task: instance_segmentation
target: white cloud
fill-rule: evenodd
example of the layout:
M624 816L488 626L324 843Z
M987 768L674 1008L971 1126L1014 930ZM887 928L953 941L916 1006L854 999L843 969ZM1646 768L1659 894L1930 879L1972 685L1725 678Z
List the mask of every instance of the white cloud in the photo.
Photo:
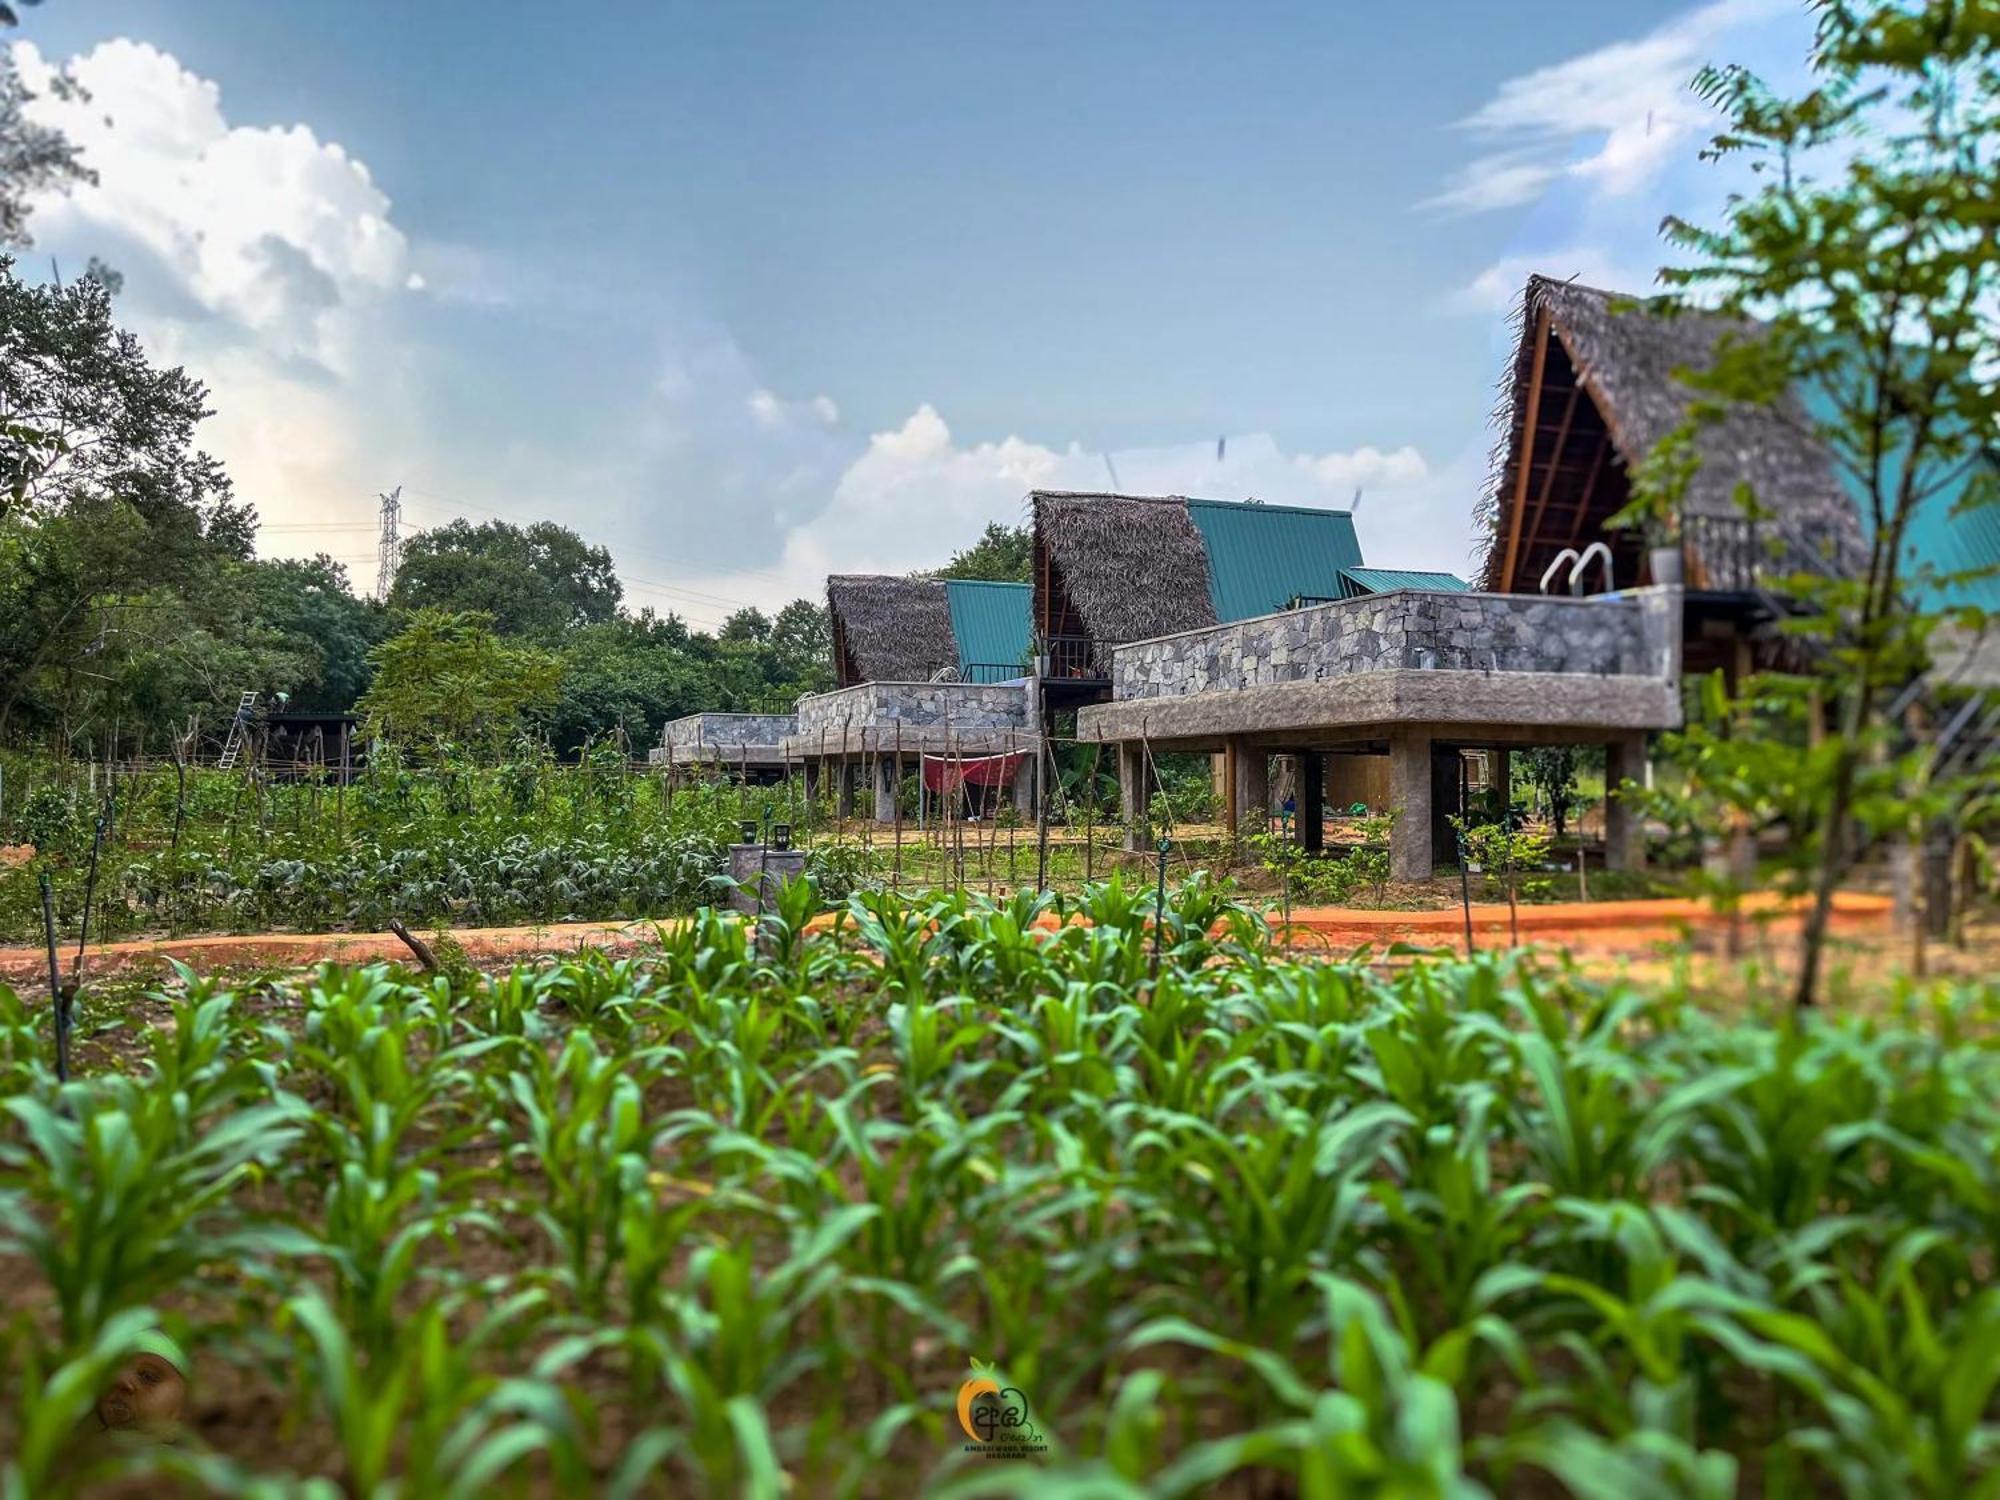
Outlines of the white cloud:
M150 255L200 311L235 322L273 352L310 358L338 371L350 365L355 355L342 309L388 294L408 281L405 237L389 220L390 203L361 163L302 124L282 127L231 126L223 114L219 89L151 45L118 38L73 59L72 72L89 97L64 99L44 89L32 108L37 119L60 130L80 148L99 179L37 210L49 234L111 236ZM30 86L45 80L51 69L31 45L22 43L15 55Z
M1430 205L1458 212L1477 212L1531 202L1563 175L1585 180L1606 194L1627 195L1647 186L1669 163L1685 157L1695 138L1716 119L1687 89L1693 74L1714 55L1717 43L1785 14L1787 0L1714 0L1636 40L1616 43L1505 81L1493 97L1460 124L1460 128L1490 148L1460 171Z
M838 476L824 511L784 533L777 563L760 572L712 572L694 586L714 596L776 600L798 594L817 597L829 572L870 571L897 573L937 566L994 521L1012 524L1025 520L1023 503L1031 489L1105 490L1111 482L1104 454L1076 443L1055 447L1018 436L960 444L937 409L926 402L897 427L876 433ZM1394 565L1460 569L1475 486L1456 493L1454 478L1441 485L1415 447L1361 447L1348 452L1287 453L1267 434L1227 438L1221 458L1211 441L1118 451L1111 455L1122 491L1346 507L1358 486L1365 494L1359 526L1366 555ZM1391 552L1376 548L1376 533Z
M1637 39L1618 42L1508 80L1460 126L1486 148L1428 205L1468 213L1534 203L1514 241L1481 270L1435 304L1443 312L1488 316L1512 307L1532 272L1633 292L1647 291L1670 254L1657 228L1667 214L1712 221L1730 192L1746 187L1745 165L1702 163L1698 151L1721 121L1688 90L1693 74L1710 61L1742 63L1782 90L1800 83L1811 41L1810 19L1788 0L1713 0Z

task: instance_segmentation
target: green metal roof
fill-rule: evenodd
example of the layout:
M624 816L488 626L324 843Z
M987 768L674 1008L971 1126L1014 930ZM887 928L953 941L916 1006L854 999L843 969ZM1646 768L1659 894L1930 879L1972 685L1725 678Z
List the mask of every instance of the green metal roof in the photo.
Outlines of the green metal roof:
M957 644L960 672L967 681L1003 681L1026 675L1032 636L1032 587L1027 583L962 580L945 580L952 629Z
M1222 623L1280 611L1298 596L1335 597L1341 592L1340 571L1363 563L1350 512L1301 507L1188 499L1187 510L1204 539L1209 558L1209 586L1215 614Z
M1994 569L2000 562L2000 504L1983 504L1954 512L1972 478L1971 468L1919 503L1906 528L1906 557L1946 575ZM1969 605L2000 613L2000 573L1988 572L1986 576L1962 581L1932 581L1920 586L1927 605L1934 607ZM1990 453L1984 462L1996 462Z
M1469 592L1469 583L1449 572L1358 567L1342 569L1343 598L1406 589L1457 592Z
M1989 476L2000 458L1989 448L1980 460L1947 473L1918 475L1921 487L1929 490L1909 518L1904 531L1904 565L1926 566L1942 576L2000 568L2000 504L1983 504L1965 510L1958 507L1983 466ZM2000 572L1989 572L1986 576L1961 582L1926 580L1913 588L1922 607L1931 609L1968 605L2000 613ZM1825 391L1807 382L1800 391L1809 413L1817 420L1832 422L1838 411ZM1872 519L1860 481L1839 464L1835 466L1856 505L1864 533L1870 531ZM1904 461L1903 451L1889 453L1885 462L1893 483Z

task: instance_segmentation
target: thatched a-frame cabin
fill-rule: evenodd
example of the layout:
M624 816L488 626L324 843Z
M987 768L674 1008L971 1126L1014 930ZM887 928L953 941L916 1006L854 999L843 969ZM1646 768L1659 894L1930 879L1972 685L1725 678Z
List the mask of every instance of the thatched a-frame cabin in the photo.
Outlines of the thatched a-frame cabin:
M1031 635L1029 587L1026 583L878 575L833 575L827 581L836 686L843 688L865 682L925 682L954 671L967 682L992 683L1011 681L1027 675Z
M1034 527L1033 574L1035 632L1048 656L1047 677L1052 682L1100 682L1108 677L1110 646L1273 613L1302 597L1339 597L1342 571L1362 563L1350 512L1308 507L1184 498L1039 491L1030 496Z
M1503 386L1496 421L1501 433L1480 515L1488 534L1481 588L1531 594L1560 552L1603 540L1613 553L1613 581L1619 588L1651 582L1644 538L1635 527L1606 531L1604 523L1630 501L1629 474L1688 414L1694 394L1676 372L1705 369L1724 336L1754 336L1754 325L1707 314L1664 315L1620 294L1535 275L1528 282L1518 314L1519 340ZM1799 401L1791 397L1771 407L1741 407L1699 432L1700 465L1684 498L1683 534L1686 581L1691 590L1726 592L1750 588L1775 557L1778 568L1852 568L1864 549L1855 510ZM1738 484L1746 482L1769 519L1750 522L1735 498Z
M843 688L866 682L925 682L945 668L955 668L959 659L945 584L935 579L885 575L830 575L827 588L836 687Z

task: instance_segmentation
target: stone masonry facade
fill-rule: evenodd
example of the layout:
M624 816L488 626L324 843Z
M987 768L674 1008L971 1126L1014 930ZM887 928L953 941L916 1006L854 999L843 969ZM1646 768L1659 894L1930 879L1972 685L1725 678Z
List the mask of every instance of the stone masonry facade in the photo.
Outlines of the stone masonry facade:
M845 728L852 736L897 725L958 730L1026 730L1031 723L1029 694L1022 686L955 683L906 684L877 682L800 699L795 742L813 741L822 733L836 740Z
M1654 602L1631 597L1589 599L1404 590L1315 606L1116 648L1112 673L1114 698L1121 701L1224 691L1392 670L1441 670L1661 676L1666 669Z
M666 723L662 732L662 745L693 750L696 746L774 746L796 732L797 715L786 713L700 713Z

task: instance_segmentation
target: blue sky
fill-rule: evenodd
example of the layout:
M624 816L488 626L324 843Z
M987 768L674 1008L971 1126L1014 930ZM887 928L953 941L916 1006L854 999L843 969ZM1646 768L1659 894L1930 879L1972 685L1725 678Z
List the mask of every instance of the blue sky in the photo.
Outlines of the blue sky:
M1371 563L1464 569L1508 302L1529 267L1638 286L1656 264L1660 213L1711 211L1723 184L1692 159L1704 124L1682 85L1710 57L1795 69L1809 25L1793 0L1256 5L271 4L248 0L49 0L22 27L24 73L70 58L94 97L63 118L101 171L102 185L38 213L36 261L102 255L127 274L122 312L155 349L211 382L218 412L205 437L267 520L267 552L332 551L368 583L374 491L401 482L417 525L463 514L552 515L614 548L633 598L710 623L737 602L778 603L831 568L900 569L938 561L992 518L1013 519L1029 486L1106 483L1106 451L1124 486L1332 505L1363 489L1359 528Z

